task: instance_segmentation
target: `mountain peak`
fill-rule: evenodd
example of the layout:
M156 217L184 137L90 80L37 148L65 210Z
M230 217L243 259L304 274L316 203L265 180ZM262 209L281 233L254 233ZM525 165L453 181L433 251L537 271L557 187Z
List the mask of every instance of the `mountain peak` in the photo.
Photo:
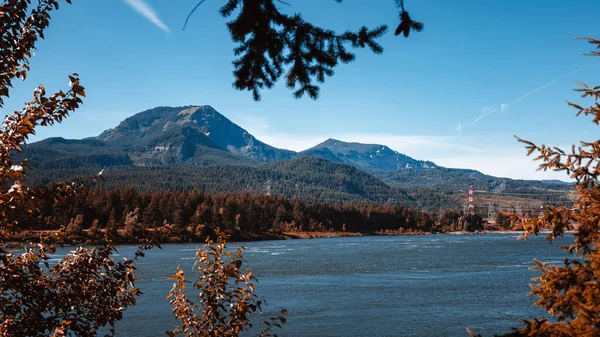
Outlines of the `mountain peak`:
M218 111L211 106L209 105L196 105L198 106L194 106L182 107L182 109L178 114L178 116L194 115L198 114L205 115L209 115L213 116L217 115L222 116Z
M180 151L180 143L185 143L191 150L197 145L207 146L220 149L255 160L264 162L291 158L294 152L275 148L259 141L245 130L231 121L209 105L190 105L192 106L171 107L161 106L138 113L126 119L113 129L109 129L99 135L98 139L108 141L117 141L123 144L141 146L147 151L154 149L176 149ZM185 153L195 152L190 150Z
M331 138L302 153L306 155L314 155L326 158L334 157L343 162L368 170L384 170L388 171L409 168L424 169L436 167L435 163L417 160L395 151L384 145L376 144L366 144L355 142L347 142Z
M332 138L328 138L328 139L318 145L333 145L337 143L345 143L345 142Z

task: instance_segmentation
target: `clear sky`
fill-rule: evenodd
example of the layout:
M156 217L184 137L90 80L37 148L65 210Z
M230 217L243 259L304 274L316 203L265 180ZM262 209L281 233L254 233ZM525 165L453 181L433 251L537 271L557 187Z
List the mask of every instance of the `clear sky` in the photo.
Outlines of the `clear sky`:
M217 11L225 0L207 0L191 18L186 31L181 31L185 18L198 0L76 0L54 13L50 25L31 62L32 70L24 83L16 83L4 110L19 110L38 84L43 83L49 91L64 89L68 83L67 74L78 72L88 95L81 108L61 125L39 130L33 141L52 136L75 138L95 136L135 113L157 106L210 105L266 143L287 149L304 150L328 138L383 144L417 159L430 160L442 166L476 169L488 174L527 179L568 178L563 174L539 172L512 135L542 143L566 147L580 140L596 140L597 128L585 117L574 118L575 111L564 103L565 99L581 101L572 89L576 80L599 86L600 58L581 56L593 46L581 41L570 40L569 36L600 36L600 0L501 1L483 0L405 0L406 7L413 18L426 24L424 31L405 38L388 33L380 40L386 51L381 55L359 50L355 63L338 67L334 76L321 86L321 96L316 102L306 98L298 100L282 85L264 93L261 102L254 102L249 92L236 91L232 86L233 46L225 26L226 21ZM286 0L290 5L280 5L285 12L300 12L307 19L331 29L341 30L386 24L393 28L398 24L394 0L346 0L340 4L332 0Z

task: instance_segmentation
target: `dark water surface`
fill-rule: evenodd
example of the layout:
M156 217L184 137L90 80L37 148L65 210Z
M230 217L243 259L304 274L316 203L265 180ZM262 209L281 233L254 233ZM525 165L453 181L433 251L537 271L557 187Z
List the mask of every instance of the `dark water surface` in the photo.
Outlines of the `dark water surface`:
M567 238L550 244L542 237L533 238L526 242L510 234L488 235L445 235L378 237L354 237L302 240L250 242L244 243L247 265L259 280L257 294L267 299L268 305L263 316L256 316L256 322L262 322L266 316L283 308L288 308L288 321L280 335L291 336L466 336L465 326L485 335L506 332L520 324L520 319L544 315L541 310L530 305L534 299L527 297L530 279L538 274L528 269L535 257L547 262L562 263L566 253L556 248L558 244L567 244ZM176 325L165 297L173 283L165 278L173 274L177 265L181 265L186 272L192 267L196 244L174 244L149 252L138 264L138 286L144 293L136 306L127 310L123 321L116 326L120 336L165 336L164 331ZM119 249L122 256L131 256L135 247L124 246Z

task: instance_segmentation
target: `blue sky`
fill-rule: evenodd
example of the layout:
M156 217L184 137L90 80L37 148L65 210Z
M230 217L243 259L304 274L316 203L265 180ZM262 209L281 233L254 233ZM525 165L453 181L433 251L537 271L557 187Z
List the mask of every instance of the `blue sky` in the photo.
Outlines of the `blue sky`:
M556 1L406 0L406 8L414 19L424 22L425 30L406 39L389 33L380 40L386 51L381 55L359 50L354 64L338 66L335 76L321 86L321 96L316 102L306 98L298 100L282 85L263 93L261 102L254 102L249 92L236 91L232 86L233 46L225 26L226 20L216 12L225 0L207 0L191 18L186 30L182 31L183 22L197 0L111 0L95 1L77 0L53 14L51 24L31 61L32 70L25 82L16 84L5 107L6 111L18 110L31 96L32 89L42 82L50 92L66 88L68 74L78 71L88 94L84 106L60 125L39 130L33 141L52 136L79 138L97 135L135 113L160 105L176 106L196 104L209 104L263 141L275 146L301 151L331 137L343 140L384 144L418 159L431 160L443 166L473 168L492 175L529 179L568 178L563 174L535 172L536 164L526 157L524 148L514 139L513 134L538 142L566 147L580 140L593 140L597 130L585 117L576 118L564 100L582 101L572 91L575 79L597 86L600 73L600 59L581 56L592 48L586 42L570 40L569 36L600 36L597 14L600 10L600 1L586 0ZM285 12L300 12L307 19L336 30L354 29L363 25L398 24L393 0L368 1L346 0L341 5L332 0L287 0L291 6L280 5Z

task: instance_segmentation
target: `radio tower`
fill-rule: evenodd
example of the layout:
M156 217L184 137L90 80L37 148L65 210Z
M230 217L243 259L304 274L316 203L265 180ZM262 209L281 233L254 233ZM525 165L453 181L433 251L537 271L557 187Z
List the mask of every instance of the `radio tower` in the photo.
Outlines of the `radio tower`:
M491 203L488 207L488 218L487 216L488 221L493 221L496 217L497 212L499 207L499 205Z
M475 213L474 198L474 190L472 186L470 186L468 190L468 214L473 214Z

